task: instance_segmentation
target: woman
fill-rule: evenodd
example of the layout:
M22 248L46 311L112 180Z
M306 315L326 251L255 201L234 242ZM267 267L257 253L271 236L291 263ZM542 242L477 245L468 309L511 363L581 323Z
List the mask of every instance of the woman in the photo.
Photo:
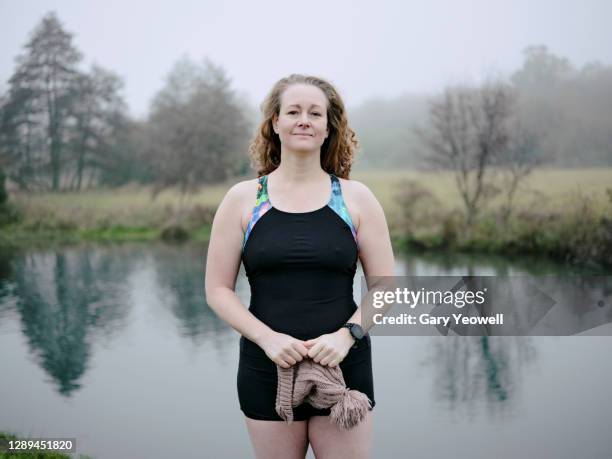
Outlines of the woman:
M370 338L359 334L360 312L353 300L353 281L358 257L367 276L393 276L394 263L387 225L382 208L370 190L363 184L348 179L357 143L354 132L349 127L343 102L333 86L319 77L292 75L277 82L263 104L264 119L251 146L251 154L257 166L259 178L238 183L230 189L217 210L213 224L207 258L206 275L206 295L208 304L224 320L241 334L238 376L238 397L257 458L304 458L310 443L317 458L371 457L372 411L368 412L364 420L351 430L345 431L328 422L329 409L319 410L305 404L294 409L294 424L287 425L275 411L277 365L287 369L306 358L327 366L340 365L347 387L366 393L374 406ZM242 259L251 287L251 304L247 311L235 294L235 281Z

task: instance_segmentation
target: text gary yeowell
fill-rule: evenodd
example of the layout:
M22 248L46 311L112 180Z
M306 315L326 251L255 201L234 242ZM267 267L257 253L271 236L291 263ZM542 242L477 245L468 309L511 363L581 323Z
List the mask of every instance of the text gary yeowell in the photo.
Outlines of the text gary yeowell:
M373 316L374 325L414 325L417 323L425 325L442 325L448 327L452 316L456 325L477 325L503 325L503 314L499 313L489 317L473 316L465 316L460 313L455 313L450 316L434 316L424 313L417 316L412 314L403 313L395 316L391 316L387 317L379 313Z

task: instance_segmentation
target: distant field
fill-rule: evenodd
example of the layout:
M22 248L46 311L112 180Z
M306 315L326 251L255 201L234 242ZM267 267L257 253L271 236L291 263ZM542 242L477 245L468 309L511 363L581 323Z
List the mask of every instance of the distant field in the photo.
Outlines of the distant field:
M541 206L549 210L562 210L580 195L592 197L595 202L602 204L607 203L606 188L612 188L612 168L601 168L599 169L583 169L565 170L545 169L534 171L528 178L517 194L516 199L518 207L533 206ZM427 172L405 171L367 171L354 173L351 177L368 185L376 195L385 209L389 211L393 211L394 197L399 183L404 179L413 180L430 190L440 201L445 207L449 208L461 206L461 201L455 183L453 174L449 172ZM491 202L493 206L500 203L500 199L496 199Z
M33 195L18 195L13 198L25 211L26 220L46 218L76 223L80 228L91 228L115 224L144 227L157 227L176 212L181 196L175 191L165 191L152 201L149 187L127 186L119 189L90 191L75 193L48 193ZM603 206L607 201L606 188L612 188L612 168L564 170L545 169L534 172L517 195L517 205L521 207L538 208L542 210L561 211L580 196L591 196L594 202ZM386 171L363 171L353 173L351 177L368 185L376 195L390 218L397 210L394 197L402 180L407 179L415 181L430 190L439 200L442 206L448 209L462 206L456 190L453 175L448 172L419 172L407 170ZM191 208L197 205L205 207L216 207L228 189L235 182L204 187L198 192L185 198L183 208ZM498 198L493 204L501 202Z

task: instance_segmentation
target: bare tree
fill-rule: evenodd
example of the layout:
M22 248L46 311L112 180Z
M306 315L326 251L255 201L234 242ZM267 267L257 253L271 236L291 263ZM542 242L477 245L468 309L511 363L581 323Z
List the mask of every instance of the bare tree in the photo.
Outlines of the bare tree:
M515 119L511 126L508 144L503 154L498 157L497 165L500 167L506 196L505 203L502 210L502 216L504 220L508 221L513 209L515 196L522 181L539 165L543 162L543 158L539 152L537 135L531 130L527 129L519 119Z
M223 69L206 60L202 66L187 59L183 59L177 63L169 75L166 85L158 94L154 100L148 124L150 160L154 165L156 177L155 193L167 187L177 186L183 194L203 184L223 181L246 150L249 132L249 126L243 109L239 106Z
M509 138L508 127L508 120L511 114L513 95L510 87L501 82L492 82L479 88L459 87L446 89L442 97L432 102L430 108L430 129L417 131L427 147L426 160L439 169L451 170L454 174L456 184L466 210L467 224L471 225L484 201L493 194L494 186L488 179L491 174L491 168L499 156L506 150Z

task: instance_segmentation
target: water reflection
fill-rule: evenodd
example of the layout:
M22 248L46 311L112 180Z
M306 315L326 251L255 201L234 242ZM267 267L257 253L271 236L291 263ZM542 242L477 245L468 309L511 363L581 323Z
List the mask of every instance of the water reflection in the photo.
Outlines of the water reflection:
M198 244L188 244L176 246L158 244L86 246L39 252L34 251L0 257L0 318L12 313L17 314L31 354L55 383L59 393L68 396L81 386L81 381L88 368L92 344L100 337L110 341L127 327L135 300L143 291L176 321L176 333L197 347L204 345L223 352L234 337L230 328L215 315L205 302L203 273L207 246ZM526 338L511 340L486 339L448 339L436 342L434 361L439 381L440 396L454 404L483 397L487 400L503 402L511 398L518 368L536 355L532 344ZM439 275L510 275L518 273L556 273L559 267L550 262L528 263L524 268L504 262L502 257L481 257L440 254L398 256L398 274ZM243 303L248 304L248 284L242 270L237 279L237 292ZM142 312L134 312L135 320L142 320ZM153 306L146 300L145 307Z
M12 302L9 297L12 295L14 283L11 280L13 276L12 267L12 262L16 255L14 251L6 250L0 250L0 323L5 316L7 316L12 307Z
M14 307L20 319L22 333L26 337L31 354L56 384L59 393L68 396L81 386L79 381L87 369L92 331L110 334L119 331L130 308L125 301L125 281L131 269L130 259L121 256L121 250L112 254L102 250L87 248L73 248L55 251L28 253L14 259L10 279L16 299Z
M438 275L453 276L475 275L484 276L488 275L495 276L536 275L571 275L575 274L588 275L608 275L612 274L610 270L595 269L569 265L545 258L532 256L519 256L463 253L437 251L419 252L402 254L397 275L411 275L434 276Z
M471 337L459 337L437 338L433 340L432 352L429 361L434 371L434 399L441 403L445 403L448 409L453 410L465 409L473 412L480 402L484 402L488 410L498 413L505 412L522 383L521 378L525 366L534 362L537 356L537 352L532 337Z
M220 339L232 330L215 315L205 302L203 275L206 251L204 246L185 245L184 246L161 245L127 245L69 248L43 252L30 252L3 257L0 266L0 318L12 313L19 317L22 332L36 361L55 382L59 393L68 396L81 387L80 381L87 370L91 346L98 336L110 340L127 326L134 297L142 289L150 290L158 303L176 319L179 335L189 339L197 345L206 343L222 349L224 340ZM153 269L154 280L143 279L142 274ZM241 293L244 298L244 285L242 281Z
M203 449L209 457L250 457L252 452L234 391L238 335L216 317L205 302L203 276L206 254L205 245L191 244L176 246L145 244L76 247L51 251L31 251L0 256L0 361L9 378L0 378L0 430L48 433L75 432L84 452L91 452L93 457L192 457ZM610 450L606 427L611 422L604 395L612 380L612 367L601 355L605 338L424 337L374 337L372 341L378 416L377 457L402 457L408 451L416 457L476 457L474 451L499 452L499 425L514 449L509 448L505 457L592 457ZM504 263L502 259L438 254L398 255L397 274L438 275L479 275L560 274L554 262ZM241 270L235 286L242 303L249 304L248 281ZM606 286L595 296L611 294ZM355 297L361 296L357 277ZM472 440L478 431L478 447ZM562 432L580 432L576 437Z
M152 256L156 277L155 283L163 298L162 302L171 312L178 322L178 330L181 335L197 343L201 343L206 339L224 334L228 331L228 326L218 318L206 303L204 288L204 272L206 256L206 247L188 244L177 246L161 246L155 249Z

